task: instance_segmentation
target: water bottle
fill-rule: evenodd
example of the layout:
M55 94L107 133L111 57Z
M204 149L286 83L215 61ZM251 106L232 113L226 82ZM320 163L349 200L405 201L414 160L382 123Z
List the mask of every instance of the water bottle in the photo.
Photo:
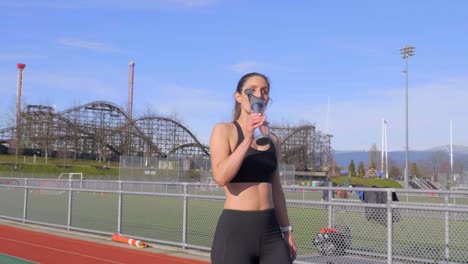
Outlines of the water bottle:
M265 120L264 124L254 130L254 137L255 141L258 146L264 146L269 144L270 140L268 122L266 121ZM265 112L266 107L266 103L263 98L256 97L253 93L249 95L249 99L250 103L251 113L259 113L264 114Z

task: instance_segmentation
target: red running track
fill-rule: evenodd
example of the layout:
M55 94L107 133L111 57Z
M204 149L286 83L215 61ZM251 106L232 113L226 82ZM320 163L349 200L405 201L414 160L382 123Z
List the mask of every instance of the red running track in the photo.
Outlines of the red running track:
M149 252L145 252L145 249L136 249L114 246L93 242L52 235L40 232L26 230L3 225L0 225L0 253L6 254L43 264L56 264L60 263L73 264L77 263L84 264L135 263L141 264L146 263L171 264L209 264L205 262Z

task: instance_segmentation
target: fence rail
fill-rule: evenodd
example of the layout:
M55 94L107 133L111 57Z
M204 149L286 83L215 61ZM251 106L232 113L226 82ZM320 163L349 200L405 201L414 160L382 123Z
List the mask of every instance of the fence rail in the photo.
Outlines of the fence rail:
M295 227L294 235L298 250L297 263L468 263L468 191L432 191L366 188L308 187L284 186L290 220ZM219 215L223 210L224 190L214 184L114 181L37 179L16 178L0 178L0 218L73 230L108 235L118 233L147 241L185 248L209 251Z

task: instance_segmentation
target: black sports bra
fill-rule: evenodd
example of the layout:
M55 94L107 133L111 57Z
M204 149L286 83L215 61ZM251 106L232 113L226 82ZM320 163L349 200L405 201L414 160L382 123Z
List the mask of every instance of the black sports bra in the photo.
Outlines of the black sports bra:
M230 181L231 183L242 182L264 182L271 183L273 174L277 168L278 164L276 154L276 150L274 144L270 138L270 146L267 150L263 151L257 150L251 147L249 149L246 156L243 161L239 170L232 180ZM237 129L238 137L236 149L244 139L243 131L237 121L233 122Z

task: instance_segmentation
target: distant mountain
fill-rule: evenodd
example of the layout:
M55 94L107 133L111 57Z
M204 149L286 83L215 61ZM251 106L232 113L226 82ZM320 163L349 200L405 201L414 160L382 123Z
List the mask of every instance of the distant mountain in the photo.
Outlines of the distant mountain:
M335 151L334 157L336 161L338 166L344 167L348 166L351 160L355 160L354 161L356 165L362 160L367 167L369 160L369 151ZM449 152L447 146L441 146L422 151L409 151L409 158L410 162L416 162L422 160L426 160L430 158L434 152L443 151L447 153L447 157L449 157ZM454 160L462 160L465 165L465 168L468 168L468 147L460 145L454 146ZM388 154L389 159L395 160L401 166L403 166L405 159L405 151L389 151ZM380 153L379 151L378 162L380 162Z
M453 149L454 153L468 154L468 146L460 145L453 145ZM450 145L443 145L445 146L440 146L431 148L425 151L437 152L438 151L449 151L450 149Z

